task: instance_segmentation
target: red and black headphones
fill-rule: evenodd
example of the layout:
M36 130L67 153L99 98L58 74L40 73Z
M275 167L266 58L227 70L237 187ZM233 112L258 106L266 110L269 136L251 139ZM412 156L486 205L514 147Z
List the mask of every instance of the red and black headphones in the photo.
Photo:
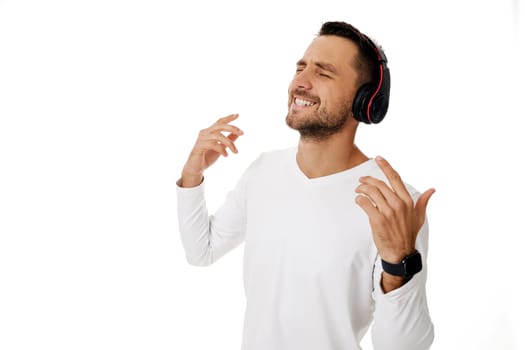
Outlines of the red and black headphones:
M389 104L390 84L390 73L387 64L387 60L386 56L381 48L365 35L363 35L368 43L377 55L379 70L378 80L373 83L369 83L365 84L359 88L354 99L352 109L353 115L356 120L368 124L377 124L383 120L387 112Z

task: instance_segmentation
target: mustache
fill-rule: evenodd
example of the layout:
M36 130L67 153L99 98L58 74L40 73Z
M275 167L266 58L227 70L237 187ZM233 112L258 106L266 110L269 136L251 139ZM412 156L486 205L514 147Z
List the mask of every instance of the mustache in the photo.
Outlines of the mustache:
M316 96L309 94L309 93L302 90L296 90L298 89L291 91L292 96L301 97L303 97L314 102L319 103L320 101L320 99Z

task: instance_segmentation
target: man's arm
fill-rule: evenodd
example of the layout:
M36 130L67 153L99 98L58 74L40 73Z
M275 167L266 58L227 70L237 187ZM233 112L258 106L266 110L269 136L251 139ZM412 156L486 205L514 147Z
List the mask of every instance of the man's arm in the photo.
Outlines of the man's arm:
M410 349L417 350L428 349L432 343L434 334L427 306L425 286L426 280L426 259L428 248L428 225L426 219L426 208L429 200L435 190L430 188L417 198L413 198L398 174L385 159L379 157L375 160L385 176L385 181L367 175L360 179L361 184L355 189L357 193L356 202L368 215L375 245L378 252L374 273L374 289L373 296L375 301L374 324L372 331L372 340L375 349L404 350ZM423 269L411 277L408 281L383 271L382 260L392 265L398 264L406 257L417 251L421 254Z
M244 193L244 182L242 178L234 191L230 192L225 202L213 217L208 215L204 193L204 171L216 161L220 155L227 156L226 147L237 154L234 142L243 132L238 128L228 123L236 119L239 115L231 115L220 119L210 127L201 131L197 140L183 169L181 178L177 182L178 214L179 228L187 259L190 264L203 266L211 264L227 252L242 242L244 238L245 222ZM226 137L223 132L230 132Z
M388 292L383 288L385 273L382 269L381 259L379 255L375 265L373 298L375 302L374 321L371 332L372 342L376 350L386 349L391 350L422 350L429 349L434 339L434 329L428 309L426 295L426 287L427 271L426 260L428 249L428 224L426 220L419 233L416 244L416 248L422 255L423 269L407 282L403 281L401 286Z

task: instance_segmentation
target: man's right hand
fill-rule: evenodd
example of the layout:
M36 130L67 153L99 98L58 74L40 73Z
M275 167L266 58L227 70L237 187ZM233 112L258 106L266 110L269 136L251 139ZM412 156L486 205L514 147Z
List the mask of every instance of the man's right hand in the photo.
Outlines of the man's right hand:
M238 114L233 114L220 119L209 128L201 130L197 140L182 171L181 187L194 187L198 185L202 182L204 171L214 163L221 154L227 158L228 154L225 148L229 148L234 153L238 152L234 142L244 132L237 127L229 124L229 123L238 118ZM230 133L226 136L222 133L224 132Z

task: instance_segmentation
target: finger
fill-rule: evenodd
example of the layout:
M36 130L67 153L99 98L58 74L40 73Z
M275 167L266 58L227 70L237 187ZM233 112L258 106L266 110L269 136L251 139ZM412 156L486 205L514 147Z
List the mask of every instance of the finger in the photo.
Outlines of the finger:
M239 135L238 135L231 133L226 137L232 141L232 143L236 141L238 139ZM238 150L235 152L238 153ZM236 148L235 144L234 145Z
M237 140L240 135L238 135L234 133L230 133L227 137L232 141L233 141L233 142Z
M392 210L380 190L376 187L371 185L365 184L360 184L356 189L356 193L364 194L381 213L387 216L391 214Z
M243 135L243 131L239 128L233 125L225 124L214 124L209 130L212 132L220 131L221 132L228 132L233 133L239 136Z
M238 118L239 114L232 114L225 117L221 118L217 120L216 124L225 124L230 122Z
M403 204L403 202L411 208L413 204L411 196L406 201L398 196L398 194L393 191L385 182L370 176L365 176L358 179L363 185L367 185L375 187L381 194L388 204L388 209L393 208L398 208L400 204ZM381 211L385 214L390 213L386 209Z
M370 199L364 195L360 194L356 196L355 201L365 212L368 216L371 221L374 218L378 215L380 215L376 207L375 207Z
M424 220L426 212L426 209L431 196L435 193L435 189L431 188L423 193L418 199L416 203L415 208L416 213L419 220Z
M383 158L378 155L375 159L378 165L385 175L389 182L391 186L393 191L398 194L400 198L401 198L407 203L411 202L411 197L404 184L398 172L393 169L391 165Z
M226 157L228 156L228 154L226 150L226 147L222 144L216 142L218 141L213 140L209 140L206 143L206 145L205 149L214 151Z
M229 138L225 136L220 133L219 132L216 136L216 140L222 144L226 146L231 149L234 153L238 153L237 149L235 145L230 138Z

